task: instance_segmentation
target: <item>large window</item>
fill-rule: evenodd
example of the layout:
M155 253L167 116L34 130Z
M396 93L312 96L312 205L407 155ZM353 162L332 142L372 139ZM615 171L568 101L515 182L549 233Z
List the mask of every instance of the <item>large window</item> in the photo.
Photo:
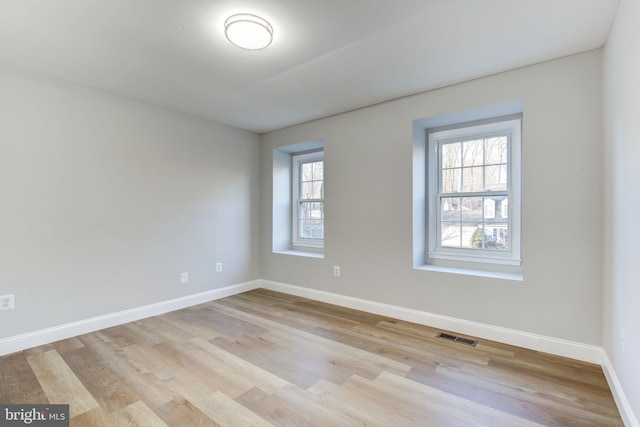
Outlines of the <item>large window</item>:
M292 171L293 175L292 184L292 193L293 197L292 206L292 246L323 247L324 243L324 162L322 150L309 153L292 155Z
M428 248L427 261L437 259L516 265L521 264L520 245L520 175L521 117L511 117L426 131L428 139L428 220Z

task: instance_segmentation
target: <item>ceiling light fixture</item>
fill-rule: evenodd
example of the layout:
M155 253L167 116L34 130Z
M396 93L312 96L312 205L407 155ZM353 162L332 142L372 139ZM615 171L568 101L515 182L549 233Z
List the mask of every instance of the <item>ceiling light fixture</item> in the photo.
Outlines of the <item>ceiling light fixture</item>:
M250 14L235 14L226 19L224 24L225 30L225 35L230 42L238 47L250 50L255 50L264 49L272 43L273 37L273 28L267 21L260 17Z

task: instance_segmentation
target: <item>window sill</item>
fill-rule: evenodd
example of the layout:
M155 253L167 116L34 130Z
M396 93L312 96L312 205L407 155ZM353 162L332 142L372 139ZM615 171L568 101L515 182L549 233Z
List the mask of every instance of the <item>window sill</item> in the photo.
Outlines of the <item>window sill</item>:
M413 268L417 270L430 271L454 274L482 277L500 279L505 280L518 281L522 282L524 279L522 274L514 273L509 273L490 271L472 269L449 267L429 265L420 265Z
M514 266L519 267L522 263L522 259L516 259L508 257L473 255L464 254L460 256L460 253L451 253L441 252L433 253L431 252L428 254L430 259L435 260L443 260L455 262L465 263L495 264L495 265Z
M311 258L324 259L324 253L322 252L314 252L302 250L284 250L280 251L274 251L272 252L276 254L296 256L307 257Z

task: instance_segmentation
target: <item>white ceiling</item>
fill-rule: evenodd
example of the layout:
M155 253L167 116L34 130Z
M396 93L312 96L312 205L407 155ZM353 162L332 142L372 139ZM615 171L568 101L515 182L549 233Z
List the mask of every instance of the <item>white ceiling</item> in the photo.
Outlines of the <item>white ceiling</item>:
M257 132L263 132L475 78L603 46L611 26L619 0L0 0L0 62L145 102ZM230 14L244 12L257 14L268 20L274 27L274 43L263 51L245 51L230 44L223 35L223 22Z

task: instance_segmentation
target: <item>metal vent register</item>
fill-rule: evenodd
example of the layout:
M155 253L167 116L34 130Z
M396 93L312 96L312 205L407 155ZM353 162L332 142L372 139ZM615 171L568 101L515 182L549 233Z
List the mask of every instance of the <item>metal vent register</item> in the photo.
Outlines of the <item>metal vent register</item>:
M450 341L457 342L467 345L475 347L478 341L470 339L456 336L444 333L440 333L436 337Z

